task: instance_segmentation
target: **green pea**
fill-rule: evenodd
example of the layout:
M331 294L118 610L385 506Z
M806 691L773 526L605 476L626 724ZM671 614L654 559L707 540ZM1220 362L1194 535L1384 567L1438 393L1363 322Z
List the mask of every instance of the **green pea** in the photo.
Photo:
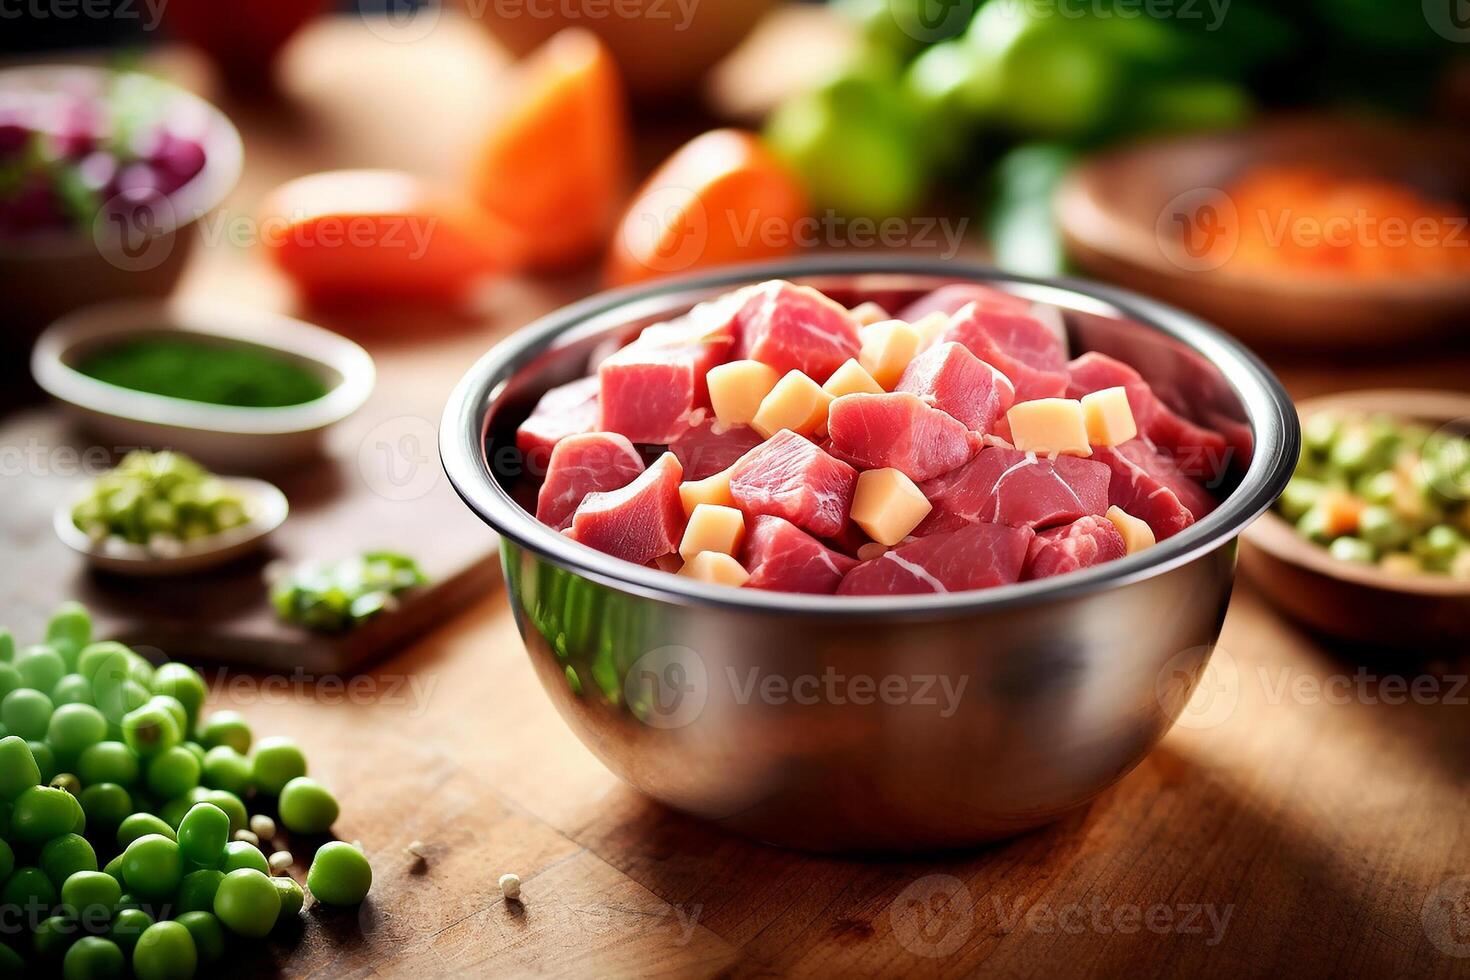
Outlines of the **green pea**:
M307 886L317 900L328 905L349 906L359 904L366 896L372 883L372 869L365 856L357 847L342 841L331 841L319 848L315 855L307 876Z
M55 755L50 746L46 742L37 740L29 740L27 745L39 769L43 783L48 783L59 774L59 768Z
M283 875L271 877L271 882L276 888L280 895L281 901L281 910L278 922L286 920L299 914L304 904L304 892L302 888L293 878Z
M84 783L89 784L101 782L107 782L129 787L135 784L140 774L140 768L137 755L122 742L110 741L101 741L87 747L78 756L77 773Z
M267 935L275 925L280 913L280 894L265 873L250 868L234 870L226 875L220 884L215 898L214 911L220 922L233 933L250 938L261 938Z
M129 648L117 641L101 641L88 644L79 653L76 671L95 684L101 675L115 671L120 676L126 676L128 660L133 654Z
M1296 523L1296 528L1299 534L1311 541L1325 545L1331 540L1331 535L1328 530L1329 524L1327 513L1323 508L1314 506L1305 513Z
M217 806L230 817L231 834L247 828L249 818L247 809L239 797L229 791L213 789L200 789L191 794L191 799L195 802L206 802Z
M227 873L244 868L253 869L269 875L270 871L268 861L260 849L256 846L245 841L232 841L226 846L222 868Z
M201 781L207 786L241 795L248 791L251 785L252 775L252 763L229 745L218 745L208 750L205 756Z
M107 729L106 720L100 711L91 705L79 703L61 704L54 710L50 718L47 731L47 740L60 759L77 760L80 753L89 747L104 741Z
M177 896L177 906L180 911L212 911L214 904L214 900L220 883L224 877L224 871L211 868L203 868L189 872L183 877Z
M156 703L148 703L129 712L122 720L122 728L125 744L140 756L151 756L178 745L182 740L182 731L174 716L170 711Z
M108 938L117 944L126 954L131 955L139 937L155 923L151 915L136 907L121 907L113 919L108 931ZM128 900L126 895L120 901L120 906L126 904Z
M0 883L8 878L13 871L15 866L15 860L13 851L9 844L0 838Z
M1376 552L1370 544L1360 538L1349 536L1343 536L1332 541L1328 548L1329 554L1334 558L1340 561L1372 564L1376 559Z
M215 712L208 717L199 733L199 740L207 749L226 744L242 755L248 754L252 738L250 726L238 712L224 710Z
M13 636L11 632L8 628L0 628L0 663L9 663L14 660L15 652L15 645Z
M201 769L200 761L188 750L181 745L175 745L155 755L147 762L146 783L150 791L163 798L171 799L183 796L198 785Z
M175 921L162 921L151 926L140 936L133 952L132 961L134 976L139 980L191 980L197 968L197 953L192 936L187 927Z
M149 835L156 835L175 840L176 836L174 829L156 815L143 812L139 812L130 815L121 822L117 832L117 840L118 846L126 849L136 840Z
M206 758L207 753L203 746L196 741L188 740L183 743L183 747L191 753L200 764L202 774L202 768Z
M118 853L103 867L103 872L114 878L118 883L121 888L125 888L126 884L123 877L121 868L122 860L122 853Z
M15 870L0 889L0 906L13 906L21 911L24 921L34 921L37 913L48 914L56 906L58 899L57 890L47 875L38 867L22 867Z
M60 964L67 951L77 937L78 926L67 915L55 915L38 922L31 937L33 950L37 960L51 968L50 972L54 972L56 966Z
M39 865L57 888L61 889L69 878L81 872L97 872L98 866L96 854L90 843L83 837L74 833L68 833L49 839L39 852Z
M36 741L45 738L53 707L50 697L39 690L21 688L8 693L0 704L0 723L4 723L8 731L28 741Z
M204 909L182 913L174 920L187 929L193 938L199 964L211 964L220 960L224 952L224 931L219 921L214 914Z
M75 797L63 790L44 786L33 786L16 797L11 819L11 841L25 843L40 843L69 832L84 818L80 805Z
M86 818L89 833L113 835L124 819L133 812L132 800L127 790L118 784L104 782L91 785L85 788L78 797Z
M40 644L26 649L18 654L14 661L14 665L26 685L39 691L50 691L61 679L68 672L66 662L56 650L44 644Z
M147 703L164 709L172 715L181 734L181 740L187 736L190 727L188 714L182 703L171 695L159 694L153 694L149 698Z
M91 705L93 701L91 684L86 678L79 674L72 673L64 676L49 693L54 706L59 706L67 704L80 704Z
M148 834L130 843L124 852L122 870L129 892L146 899L161 899L171 896L178 887L183 877L183 860L178 843L170 837L157 834Z
M333 795L316 781L308 777L301 776L291 779L281 790L278 807L281 822L290 830L300 833L325 833L339 816L339 806Z
M1457 530L1450 525L1438 524L1426 531L1414 544L1414 550L1428 568L1441 571L1447 569L1464 543Z
M193 805L182 819L178 831L178 841L184 857L204 867L218 867L229 841L230 833L230 818L223 810L211 803L202 802Z
M10 662L0 662L0 701L11 692L25 687L24 682L18 670Z
M283 737L266 737L258 742L252 755L252 778L257 788L270 796L279 796L287 782L307 774L307 763L304 753L293 740Z
M108 873L94 870L74 872L60 887L60 896L63 907L67 914L76 919L92 919L98 914L96 910L103 910L102 923L109 921L114 909L122 895L121 884Z
M41 780L40 769L25 739L15 735L9 735L0 739L0 800L12 801L24 791L39 784Z
M198 719L200 711L207 696L207 687L202 677L187 665L175 662L162 664L153 674L151 689L155 694L173 696L187 712L188 728L192 729Z
M113 940L97 936L87 936L77 940L65 954L62 973L65 980L109 980L126 976L127 966L125 954L118 944Z
M1402 547L1412 536L1412 529L1396 515L1392 508L1375 504L1364 508L1359 519L1359 534L1373 547L1383 551L1390 551Z
M26 963L17 952L7 945L0 944L0 977L7 978L17 978L26 976Z
M110 722L110 739L122 741L122 722L127 714L144 706L150 698L146 688L131 678L123 678L119 680L93 681L93 702ZM117 730L112 732L112 726Z
M1293 477L1282 491L1279 503L1279 510L1288 521L1297 521L1319 501L1325 488L1321 482L1301 477Z

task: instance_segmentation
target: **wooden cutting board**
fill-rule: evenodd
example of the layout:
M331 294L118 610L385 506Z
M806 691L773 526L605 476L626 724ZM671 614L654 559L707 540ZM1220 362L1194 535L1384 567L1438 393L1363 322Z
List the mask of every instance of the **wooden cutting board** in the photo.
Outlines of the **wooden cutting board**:
M40 639L50 610L66 599L78 599L93 611L97 636L166 652L167 657L203 664L224 663L314 675L354 670L395 649L499 585L498 538L458 500L441 471L436 444L437 416L425 411L405 413L381 395L330 435L328 454L316 462L263 476L278 484L290 501L291 515L259 552L217 569L176 579L128 578L94 572L56 537L51 526L54 507L129 447L102 446L53 407L31 408L0 423L0 537L11 546L0 562L0 625L9 626L22 645ZM399 607L348 633L313 633L279 621L269 605L264 570L273 561L331 560L382 547L415 556L431 582L404 595Z

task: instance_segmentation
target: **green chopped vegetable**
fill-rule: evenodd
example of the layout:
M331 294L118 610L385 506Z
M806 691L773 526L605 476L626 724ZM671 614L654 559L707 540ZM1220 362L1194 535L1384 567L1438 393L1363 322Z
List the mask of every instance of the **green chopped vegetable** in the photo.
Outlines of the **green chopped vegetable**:
M115 538L165 551L171 545L205 537L249 523L245 503L229 491L225 483L182 453L137 451L129 453L116 468L96 480L89 495L75 505L72 515L73 523L95 541Z
M318 375L285 356L246 344L167 338L144 338L105 348L80 360L78 371L99 381L136 391L209 404L249 408L278 408L304 404L324 396L329 390Z
M334 563L301 565L277 581L271 592L272 602L280 619L311 629L330 632L351 629L395 605L399 594L426 582L427 578L413 559L393 552L376 551Z

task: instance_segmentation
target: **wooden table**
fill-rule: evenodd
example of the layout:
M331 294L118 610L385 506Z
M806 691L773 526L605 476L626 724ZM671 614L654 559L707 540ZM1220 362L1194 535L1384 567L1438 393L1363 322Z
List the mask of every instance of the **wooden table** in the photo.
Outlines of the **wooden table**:
M362 842L376 870L372 896L358 913L307 912L302 929L231 962L230 972L341 975L905 974L1278 976L1470 975L1470 877L1470 820L1466 650L1365 661L1298 631L1245 582L1237 590L1209 676L1181 723L1140 767L1087 809L1053 827L973 854L912 860L863 862L815 858L750 844L650 803L606 771L556 717L533 677L502 594L492 595L415 646L356 680L212 674L215 706L241 709L261 733L291 733L308 749L314 773L336 789L344 808L336 833ZM248 175L225 211L244 217L268 187L298 173L337 166L386 165L446 174L492 92L500 58L477 34L447 19L427 40L393 46L352 21L319 24L296 42L286 62L293 109L227 106L246 134ZM591 287L576 280L510 283L495 297L504 314L463 330L430 332L417 319L390 323L368 341L381 365L381 385L442 392L494 335ZM1463 349L1361 363L1278 362L1295 394L1372 384L1467 385L1470 361ZM186 290L286 308L290 297L250 251L223 245L202 249ZM521 875L524 903L503 902L495 882L507 870ZM1398 684L1421 677L1427 696L1406 699ZM643 144L650 157L671 140L662 132Z

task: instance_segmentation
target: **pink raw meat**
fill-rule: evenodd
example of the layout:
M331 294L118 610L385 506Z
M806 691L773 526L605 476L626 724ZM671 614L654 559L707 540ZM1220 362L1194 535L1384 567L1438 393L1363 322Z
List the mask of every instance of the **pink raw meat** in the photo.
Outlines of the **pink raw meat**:
M983 434L989 432L1014 402L1015 390L1010 381L997 369L978 358L962 345L955 343L941 343L919 355L906 368L894 391L913 393L927 404L945 412L957 419L971 431Z
M791 523L778 517L765 515L756 517L747 533L742 563L749 572L748 587L765 590L823 594L834 593L845 574L858 564L855 560L829 548Z
M858 393L837 398L829 407L828 426L832 455L861 469L896 468L916 482L932 479L961 465L969 459L973 451L970 433L964 424L949 414L931 407L911 393Z
M748 426L740 425L726 426L712 415L706 415L693 424L670 444L670 450L676 454L684 468L686 480L700 480L720 472L734 464L739 458L762 441L760 434Z
M938 288L905 307L897 317L909 323L916 322L932 312L939 312L951 317L969 303L977 303L983 308L1024 314L1031 308L1029 301L1010 293L982 285L960 283Z
M953 529L965 523L980 521L1020 526L1049 527L1073 522L1086 515L1101 515L1107 510L1111 470L1100 462L1064 455L1052 460L1013 449L994 447L981 450L973 460L956 470L923 484L920 488L934 509L914 532L922 536Z
M1116 527L1106 518L1088 515L1066 526L1039 532L1030 544L1024 576L1028 581L1067 573L1124 557L1126 553L1125 542Z
M1180 469L1173 460L1153 447L1141 436L1115 447L1096 447L1093 459L1109 467L1111 474L1109 501L1150 526L1157 540L1162 540L1179 532L1214 509L1217 501Z
M684 530L685 516L679 492L683 469L673 453L666 453L632 482L617 490L588 494L576 510L571 523L570 536L575 540L604 553L640 564L646 564L661 556L676 551Z
M838 590L840 595L883 595L951 592L987 588L1019 581L1034 533L1030 528L975 522L947 532L932 535L888 551L881 556L860 564L846 575Z
M627 438L616 433L596 432L569 436L561 440L552 451L545 481L540 488L536 509L536 519L558 530L568 527L578 506L589 493L617 490L634 480L644 469L642 457Z
M664 344L640 339L607 358L598 368L600 383L600 429L624 434L633 442L666 445L678 438L690 424L693 411L707 403L706 373L728 357L729 348L726 344L701 342Z
M798 370L821 383L847 360L858 356L860 344L856 323L846 309L811 288L775 280L751 289L735 317L740 338L740 358L762 361L783 374L791 370Z
M1016 402L1062 396L1067 387L1065 352L1055 334L1040 321L1026 314L985 308L977 304L970 304L957 312L939 339L941 343L951 341L962 344L980 359L999 369L1014 384Z
M731 496L749 518L766 514L781 517L818 537L830 537L838 534L846 524L857 477L856 471L846 463L834 458L806 439L788 430L782 430L746 455L732 470L730 482Z
M516 438L517 447L524 456L527 472L538 478L545 474L551 453L557 442L570 435L591 432L597 428L599 417L599 385L597 377L585 377L549 390L541 397L530 415L517 429Z
M1199 426L1177 414L1162 401L1138 372L1128 365L1099 352L1087 352L1068 364L1070 378L1067 393L1073 399L1106 388L1120 386L1125 388L1139 431L1153 443L1174 455L1186 472L1205 482L1212 482L1222 477L1229 462L1226 439L1218 433Z

